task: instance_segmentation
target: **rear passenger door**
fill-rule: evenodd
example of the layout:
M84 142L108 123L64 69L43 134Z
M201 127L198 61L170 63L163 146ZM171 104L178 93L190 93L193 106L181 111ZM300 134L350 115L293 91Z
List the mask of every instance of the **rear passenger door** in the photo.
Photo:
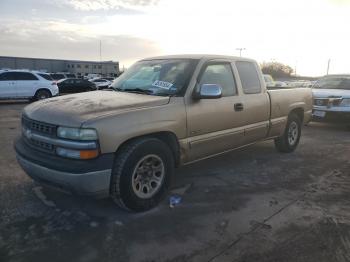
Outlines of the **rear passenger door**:
M39 86L39 80L34 74L27 72L15 72L16 84L17 93L17 97L21 97L25 98L34 96Z
M14 98L17 96L16 87L15 76L14 72L4 72L0 74L0 98Z
M242 98L242 107L243 123L245 136L244 140L246 145L247 144L258 141L266 137L268 133L270 113L270 100L267 91L262 86L262 79L260 79L259 74L260 69L256 63L248 61L236 61L235 63L237 72L239 77L242 91L241 100Z
M76 87L74 79L67 79L64 81L65 85L65 93L75 93L76 91Z
M76 79L74 80L75 84L75 92L82 92L86 91L87 88L84 85L84 81L81 79Z
M198 79L197 88L203 84L218 84L222 89L222 97L217 99L201 99L199 100L189 99L187 103L187 120L189 143L190 148L189 153L189 161L195 160L226 151L239 146L243 143L244 135L244 130L242 123L241 111L235 109L235 105L240 104L241 100L238 92L235 78L232 69L232 65L230 61L210 61L203 65Z

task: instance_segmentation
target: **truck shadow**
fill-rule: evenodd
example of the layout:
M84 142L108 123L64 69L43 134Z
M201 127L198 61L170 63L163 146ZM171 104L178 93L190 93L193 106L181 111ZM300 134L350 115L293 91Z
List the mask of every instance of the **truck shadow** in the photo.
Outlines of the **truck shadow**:
M223 210L243 207L248 199L241 196L247 194L273 190L283 183L285 177L280 174L279 160L284 162L291 158L297 158L297 155L281 155L275 150L272 141L267 141L249 147L208 159L177 169L172 189L159 206L150 211L139 214L125 211L119 208L109 199L102 199L98 200L90 198L64 194L48 188L42 188L47 198L54 202L58 209L65 210L78 210L97 218L111 220L115 219L126 220L135 217L151 215L160 215L169 211L169 196L180 193L182 200L178 208L198 208L197 212L211 212L214 205ZM270 175L267 169L269 165ZM271 162L278 160L274 164ZM230 203L229 208L226 203ZM231 203L235 203L234 208Z
M341 125L318 123L311 123L302 130L304 135L297 150L289 154L283 154L276 151L272 141L266 141L219 156L204 160L177 169L172 189L159 206L148 212L142 213L142 217L149 214L160 214L169 211L169 196L180 193L182 201L178 208L187 207L195 208L201 205L200 212L211 212L213 206L223 210L228 208L227 203L236 203L234 208L238 209L243 206L246 201L236 202L235 199L241 199L252 194L269 192L282 189L289 190L300 190L320 172L313 164L318 162L322 154L319 149L316 153L315 148L319 148L322 144L327 142L315 137L315 133L328 133L332 131L335 137L347 134L348 128ZM64 194L50 189L44 188L44 192L50 200L54 201L59 209L80 210L94 217L98 217L102 219L108 219L137 217L141 215L119 209L110 199L102 199L98 200L90 198ZM306 168L313 171L304 172ZM314 142L320 140L320 145ZM328 139L333 140L329 135Z

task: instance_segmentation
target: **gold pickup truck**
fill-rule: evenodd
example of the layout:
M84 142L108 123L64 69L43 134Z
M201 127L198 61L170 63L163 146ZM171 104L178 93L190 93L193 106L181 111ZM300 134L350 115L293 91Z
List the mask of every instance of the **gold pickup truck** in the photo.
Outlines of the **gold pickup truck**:
M128 210L141 211L154 207L162 198L171 184L175 167L197 161L243 147L267 139L274 139L277 149L282 152L292 152L297 146L300 138L302 125L310 120L312 109L312 91L306 88L275 90L268 91L258 64L253 60L237 57L209 55L182 55L150 58L142 60L136 63L113 83L110 91L96 91L52 98L34 103L24 108L22 116L22 135L15 142L18 162L30 177L37 181L71 192L99 196L109 196L121 207Z

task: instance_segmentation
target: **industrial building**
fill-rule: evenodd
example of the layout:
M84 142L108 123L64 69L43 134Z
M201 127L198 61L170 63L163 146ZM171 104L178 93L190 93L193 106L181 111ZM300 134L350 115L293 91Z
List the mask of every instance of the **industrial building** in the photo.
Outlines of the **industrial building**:
M119 62L109 61L92 61L70 60L54 59L34 58L16 57L4 56L0 56L0 69L22 69L35 70L53 73L58 72L67 72L72 73L79 77L83 76L87 76L89 74L100 74L105 77L115 77L119 75Z

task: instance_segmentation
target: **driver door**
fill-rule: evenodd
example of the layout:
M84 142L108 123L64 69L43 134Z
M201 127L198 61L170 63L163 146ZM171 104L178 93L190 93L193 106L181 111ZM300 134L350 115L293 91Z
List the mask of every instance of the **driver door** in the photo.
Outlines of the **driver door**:
M187 113L189 145L189 161L196 160L227 151L243 144L244 140L244 134L243 119L238 105L241 103L241 97L238 91L235 78L233 73L232 66L230 61L211 61L203 65L196 88L204 84L216 84L220 86L222 90L222 98L212 99L189 100L187 107L188 113Z

